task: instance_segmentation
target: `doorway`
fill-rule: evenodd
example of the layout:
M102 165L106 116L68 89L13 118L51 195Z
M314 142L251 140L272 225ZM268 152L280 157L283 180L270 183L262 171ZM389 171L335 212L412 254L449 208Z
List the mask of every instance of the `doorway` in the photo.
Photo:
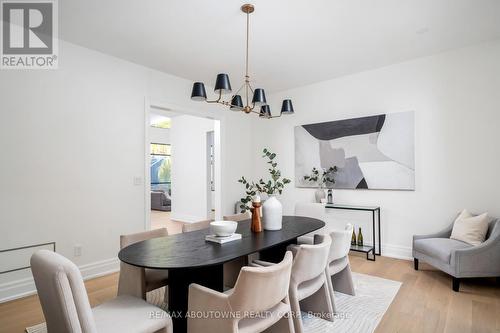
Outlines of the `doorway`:
M166 227L171 234L181 232L183 224L216 219L220 213L221 200L220 187L220 120L200 116L196 113L165 106L150 105L146 108L145 168L145 230Z

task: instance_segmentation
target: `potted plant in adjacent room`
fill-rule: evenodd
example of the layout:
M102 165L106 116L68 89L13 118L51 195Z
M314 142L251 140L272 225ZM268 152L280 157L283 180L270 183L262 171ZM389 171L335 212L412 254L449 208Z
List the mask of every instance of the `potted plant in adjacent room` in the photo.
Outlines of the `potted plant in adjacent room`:
M290 183L292 180L281 177L281 171L277 169L276 154L267 149L263 149L263 158L268 158L267 162L270 166L268 170L272 178L266 181L261 178L258 182L248 181L245 177L241 177L238 181L245 186L246 197L242 198L240 207L241 211L251 210L252 204L252 198L258 194L267 194L268 198L262 205L262 225L265 230L279 230L282 226L282 204L276 197L276 195L281 194L286 184Z
M331 187L335 182L334 176L337 171L337 166L332 166L331 168L319 170L314 166L310 175L306 175L302 178L306 181L313 182L317 184L318 188L315 193L316 202L320 203L326 196L324 189L326 187Z

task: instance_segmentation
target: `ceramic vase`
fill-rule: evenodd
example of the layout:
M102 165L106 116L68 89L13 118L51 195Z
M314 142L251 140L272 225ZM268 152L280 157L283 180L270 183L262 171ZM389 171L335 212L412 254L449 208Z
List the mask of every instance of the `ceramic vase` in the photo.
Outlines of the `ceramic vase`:
M282 227L282 205L280 201L274 196L270 196L262 205L262 226L264 230L280 230Z
M315 199L317 203L321 203L321 199L325 199L326 197L326 195L324 189L320 188L318 188L315 192Z

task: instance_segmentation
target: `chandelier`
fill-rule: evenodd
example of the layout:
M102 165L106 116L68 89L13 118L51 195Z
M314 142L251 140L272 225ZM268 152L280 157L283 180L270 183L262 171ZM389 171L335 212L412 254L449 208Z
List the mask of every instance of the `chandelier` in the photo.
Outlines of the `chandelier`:
M218 97L213 100L207 100L206 90L203 82L194 82L192 92L191 99L195 101L204 101L208 103L217 103L228 107L233 111L242 111L246 113L257 113L262 118L275 118L283 115L295 113L290 99L283 100L281 111L279 116L272 116L270 108L267 103L264 89L260 88L253 89L250 83L249 68L249 14L255 11L253 4L244 4L241 8L242 12L246 13L247 17L246 24L246 65L244 82L240 88L235 93L231 95L230 101L223 100L223 95L232 93L231 85L228 74L221 73L217 75L214 91Z

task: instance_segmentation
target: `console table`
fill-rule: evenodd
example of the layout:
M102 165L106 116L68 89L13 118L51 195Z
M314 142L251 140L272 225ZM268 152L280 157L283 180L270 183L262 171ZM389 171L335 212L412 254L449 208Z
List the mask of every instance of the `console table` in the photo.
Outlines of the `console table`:
M380 217L380 207L376 206L360 206L354 205L332 204L326 204L325 208L330 209L336 209L347 210L372 212L372 228L373 242L372 246L362 245L364 246L351 245L351 250L353 251L366 253L367 260L376 261L376 255L381 255L381 240ZM378 225L378 243L376 236L376 220ZM371 251L372 257L369 256ZM376 249L378 246L378 254Z

